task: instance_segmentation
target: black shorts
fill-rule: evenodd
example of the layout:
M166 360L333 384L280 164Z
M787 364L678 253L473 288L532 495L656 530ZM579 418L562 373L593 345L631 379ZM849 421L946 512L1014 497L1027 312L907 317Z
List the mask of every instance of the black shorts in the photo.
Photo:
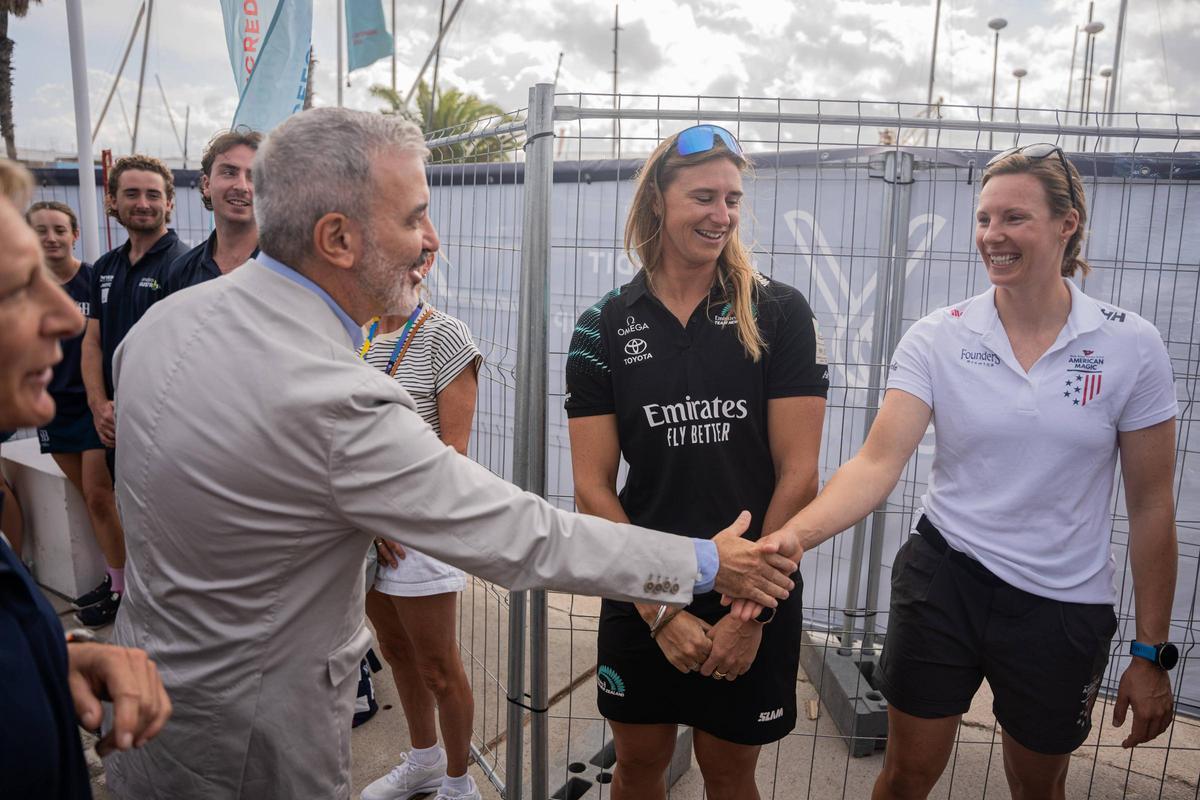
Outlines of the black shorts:
M792 576L797 585L787 600L781 603L772 622L766 624L758 653L749 670L734 681L719 680L694 672L685 674L673 667L649 633L649 628L630 604L605 600L602 606L598 640L598 709L605 718L618 722L636 724L686 724L722 739L742 745L762 745L784 738L796 725L796 688L802 620L802 587L799 574ZM699 596L686 610L712 624L727 613L715 592Z
M982 680L986 678L994 694L993 711L1002 728L1024 747L1046 755L1067 754L1078 748L1090 733L1092 709L1107 662L1117 622L1112 605L1072 603L1037 596L1007 584L973 559L948 547L936 528L922 516L915 534L901 548L893 565L890 616L877 675L877 687L897 710L923 719L965 714Z
M42 454L59 453L80 453L88 450L103 449L103 445L95 428L91 411L85 406L80 410L56 414L53 420L44 427L38 429L40 447Z

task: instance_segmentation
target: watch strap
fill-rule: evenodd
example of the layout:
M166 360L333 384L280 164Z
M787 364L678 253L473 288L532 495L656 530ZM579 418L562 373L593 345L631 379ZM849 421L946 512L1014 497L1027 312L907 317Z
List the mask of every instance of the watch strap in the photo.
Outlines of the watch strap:
M1135 640L1131 642L1129 653L1133 656L1145 659L1158 666L1158 652L1155 646L1141 642Z

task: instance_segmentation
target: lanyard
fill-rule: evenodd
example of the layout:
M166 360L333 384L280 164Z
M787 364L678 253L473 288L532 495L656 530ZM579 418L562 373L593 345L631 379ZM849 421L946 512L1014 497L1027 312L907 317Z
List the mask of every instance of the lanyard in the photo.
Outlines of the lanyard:
M413 334L421 327L427 317L427 309L420 303L410 315L394 345L387 364L384 370L388 375L394 377L396 369L406 353ZM373 342L379 326L379 318L375 318L372 323L367 336L360 351L360 357L365 358Z

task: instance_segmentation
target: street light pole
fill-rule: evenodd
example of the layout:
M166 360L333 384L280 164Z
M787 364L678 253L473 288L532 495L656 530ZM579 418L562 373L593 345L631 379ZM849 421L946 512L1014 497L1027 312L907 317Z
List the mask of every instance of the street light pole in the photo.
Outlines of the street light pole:
M1015 109L1016 121L1020 123L1020 99L1022 79L1028 74L1027 70L1023 68L1015 68L1012 73L1017 80L1016 91ZM1014 133L1014 146L1018 144L1019 133Z
M1081 124L1086 125L1090 116L1090 105L1095 55L1095 36L1105 29L1104 23L1090 19L1083 29L1087 36L1085 43L1085 55L1083 81L1081 95L1081 111L1080 120ZM1084 149L1086 142L1085 137L1080 137L1080 150Z
M988 21L988 27L994 31L994 46L992 79L990 113L989 121L994 121L997 70L998 62L998 50L999 34L1001 30L1007 26L1007 21L1003 18L997 17ZM993 132L989 129L989 150L993 148Z

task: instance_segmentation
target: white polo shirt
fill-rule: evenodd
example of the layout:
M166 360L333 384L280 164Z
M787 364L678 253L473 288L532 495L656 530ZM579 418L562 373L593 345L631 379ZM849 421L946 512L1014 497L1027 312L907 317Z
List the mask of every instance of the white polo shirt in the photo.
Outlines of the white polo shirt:
M906 391L931 406L936 446L923 510L953 548L972 556L1007 583L1040 596L1080 603L1115 603L1114 562L1109 544L1110 508L1118 449L1118 432L1145 428L1177 416L1178 409L1169 357L1157 328L1136 314L1100 303L1082 293L1072 281L1065 281L1071 292L1071 314L1055 342L1026 373L1016 359L995 307L994 289L933 313L913 324L895 350L887 387Z

